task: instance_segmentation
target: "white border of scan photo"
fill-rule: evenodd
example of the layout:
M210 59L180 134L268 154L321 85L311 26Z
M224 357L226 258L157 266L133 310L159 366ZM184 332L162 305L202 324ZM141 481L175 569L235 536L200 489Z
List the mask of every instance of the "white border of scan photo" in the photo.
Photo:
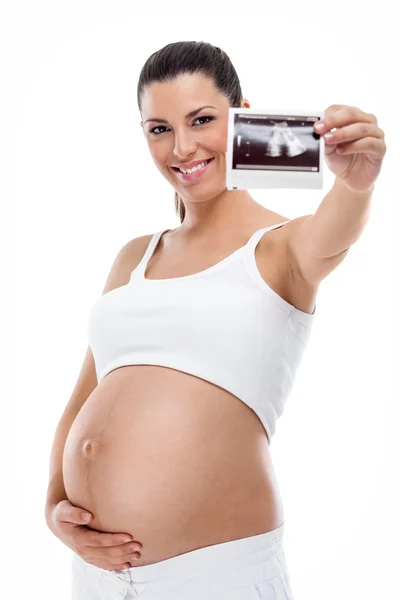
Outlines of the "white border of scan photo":
M244 189L290 188L323 189L324 141L323 136L317 136L313 126L315 122L323 118L325 113L319 110L291 109L256 109L240 108L229 108L226 161L226 185L228 190ZM278 121L277 128L266 142L266 155L265 164L256 164L246 169L244 164L239 168L232 168L234 147L234 139L236 143L238 137L234 130L234 118L236 114L249 115L256 115L263 119L268 116L273 121ZM290 120L294 117L301 117L311 125L307 128L309 135L315 134L312 138L303 136L302 141L290 131ZM310 159L310 153L308 153L307 160L302 166L300 156L307 154L307 145L314 148L314 164ZM275 140L279 140L277 144L273 144Z

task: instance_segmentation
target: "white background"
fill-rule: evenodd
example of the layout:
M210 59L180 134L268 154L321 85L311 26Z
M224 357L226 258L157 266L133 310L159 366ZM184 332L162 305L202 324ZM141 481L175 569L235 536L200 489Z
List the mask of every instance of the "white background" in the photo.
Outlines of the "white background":
M375 115L386 136L387 154L374 192L371 217L364 232L341 265L321 284L311 339L271 447L285 510L285 546L294 600L347 600L397 597L400 550L399 489L399 392L395 374L398 369L398 249L399 153L398 96L395 92L400 45L393 9L384 1L368 8L364 2L286 3L201 3L150 3L87 1L10 2L0 10L2 187L3 340L12 328L12 353L2 343L3 385L2 460L3 464L2 525L2 593L3 598L69 599L71 551L48 530L44 518L50 450L56 426L73 389L87 348L86 325L89 308L100 295L111 264L122 245L132 238L180 225L174 210L174 191L152 162L140 124L135 92L139 73L149 55L172 41L205 40L226 50L238 72L244 94L253 107L326 107L335 103L355 106ZM260 204L289 218L314 212L333 183L333 176L325 165L323 190L256 190L251 194ZM7 226L12 205L12 230Z

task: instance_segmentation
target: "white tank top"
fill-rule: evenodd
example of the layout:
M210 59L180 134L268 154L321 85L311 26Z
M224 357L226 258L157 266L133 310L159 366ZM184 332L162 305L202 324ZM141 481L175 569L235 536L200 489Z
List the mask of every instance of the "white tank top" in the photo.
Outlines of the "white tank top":
M270 443L276 428L276 422L283 412L284 404L294 384L297 369L308 341L316 310L312 314L304 312L288 303L267 285L259 273L255 259L255 248L262 235L268 231L284 225L287 221L257 230L246 244L221 261L207 269L187 276L165 279L151 280L144 277L145 270L161 236L167 229L154 233L141 261L132 272L128 283L102 295L91 308L88 321L88 339L94 357L98 382L117 367L137 364L160 365L194 375L229 391L251 408L257 414L265 429Z

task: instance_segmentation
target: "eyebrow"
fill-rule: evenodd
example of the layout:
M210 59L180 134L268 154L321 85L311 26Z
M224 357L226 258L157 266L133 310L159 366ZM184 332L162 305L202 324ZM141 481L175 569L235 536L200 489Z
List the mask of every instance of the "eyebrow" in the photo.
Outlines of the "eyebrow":
M196 116L199 112L205 108L214 108L216 109L217 107L210 105L206 105L192 111L185 115L185 119ZM167 123L168 121L163 119L155 118L149 118L151 119L147 119L144 123L148 122L149 121L155 121L161 123Z

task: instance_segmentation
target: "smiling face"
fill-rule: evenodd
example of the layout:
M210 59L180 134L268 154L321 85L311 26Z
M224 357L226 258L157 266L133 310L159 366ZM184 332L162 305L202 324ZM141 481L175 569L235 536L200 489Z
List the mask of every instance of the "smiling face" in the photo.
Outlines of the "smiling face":
M152 157L157 167L181 197L188 200L205 200L216 196L226 189L226 159L229 99L220 93L209 78L197 73L182 75L167 83L154 82L144 88L141 100L142 127ZM182 175L175 167L203 161L213 159L207 166L190 175ZM244 100L242 106L249 105Z

